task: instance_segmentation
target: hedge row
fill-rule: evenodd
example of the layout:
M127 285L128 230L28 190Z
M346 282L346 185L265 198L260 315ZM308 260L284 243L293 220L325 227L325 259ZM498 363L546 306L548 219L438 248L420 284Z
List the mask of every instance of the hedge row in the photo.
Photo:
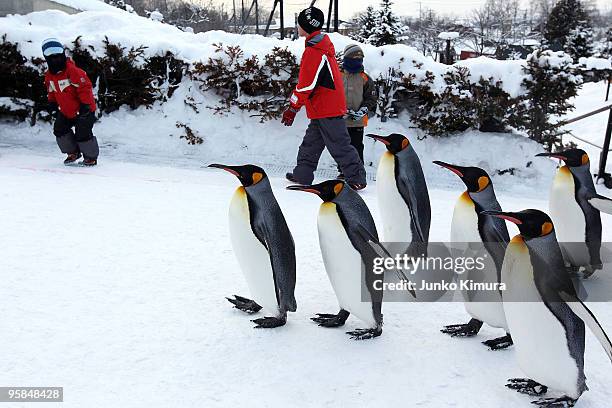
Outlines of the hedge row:
M558 147L561 133L550 121L553 116L562 115L572 108L568 101L576 93L581 81L570 58L562 54L539 50L530 56L525 67L522 96L512 97L502 89L502 82L482 78L475 84L469 80L470 72L466 67L452 67L443 76L444 88L434 87L436 77L433 72L427 72L422 79L417 80L414 74L406 74L394 69L374 79L379 92L378 114L385 120L405 110L409 112L414 123L429 135L441 136L471 128L487 131L503 131L513 128L524 131L533 139L552 149ZM125 105L133 109L167 101L182 83L196 84L202 92L212 92L217 95L218 104L208 107L220 112L236 107L245 110L264 121L279 117L295 84L299 68L296 58L287 48L274 48L269 55L245 57L240 47L217 44L215 55L206 61L189 64L177 58L170 52L163 56L145 57L145 47L128 49L105 39L103 53L97 53L81 44L80 38L76 38L68 50L77 65L85 70L94 84L100 109L103 113L110 113ZM8 42L5 35L0 43L0 114L11 115L20 120L45 118L46 95L43 83L44 61L40 59L26 59L20 53L17 44ZM198 112L200 108L187 96L184 103ZM3 104L9 97L12 103Z

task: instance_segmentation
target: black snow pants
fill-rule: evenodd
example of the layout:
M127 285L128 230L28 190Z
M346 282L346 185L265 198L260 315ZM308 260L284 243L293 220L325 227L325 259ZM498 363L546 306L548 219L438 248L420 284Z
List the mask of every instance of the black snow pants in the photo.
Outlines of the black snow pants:
M363 140L364 134L364 127L347 127L351 142L351 144L357 151L359 156L362 163L364 163L364 144ZM338 166L338 170L341 174L340 166Z
M294 177L302 184L311 184L314 178L314 172L323 151L326 147L331 155L338 164L341 172L345 175L347 181L351 183L366 184L366 173L363 164L357 151L351 144L351 140L344 120L340 115L339 117L316 119L311 120L298 151L297 164L293 172Z
M66 154L71 154L81 152L86 159L97 159L99 154L99 149L97 140L92 131L96 119L94 113L90 112L85 115L79 115L73 119L69 119L60 112L58 112L53 131L58 145L61 151ZM75 131L71 130L74 126Z

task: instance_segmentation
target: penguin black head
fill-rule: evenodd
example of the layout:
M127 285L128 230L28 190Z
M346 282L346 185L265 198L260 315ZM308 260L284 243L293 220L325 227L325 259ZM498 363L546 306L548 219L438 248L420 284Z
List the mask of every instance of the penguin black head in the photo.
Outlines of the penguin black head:
M521 236L526 239L531 239L545 236L553 232L554 226L550 217L545 213L539 210L533 209L528 209L518 212L485 211L484 210L481 214L489 215L512 222L518 226Z
M288 190L309 192L317 195L325 202L329 202L333 200L342 192L344 188L348 188L344 182L340 180L328 180L321 183L312 185L294 185L286 187Z
M410 144L409 140L404 136L397 133L393 133L388 136L382 136L374 134L367 134L366 136L374 139L379 141L384 144L389 152L393 154L396 154L407 148Z
M482 191L491 184L491 180L486 171L478 167L467 167L459 166L439 161L434 161L432 162L451 171L461 178L470 193L474 193Z
M584 150L580 149L569 149L562 152L552 153L540 153L535 156L542 157L551 157L559 159L564 161L567 166L572 167L579 167L583 165L589 164L589 156Z
M240 166L232 166L220 164L211 164L207 167L214 168L218 168L226 171L236 176L244 187L248 187L254 185L258 183L262 180L267 177L265 171L261 168L257 166L249 164Z

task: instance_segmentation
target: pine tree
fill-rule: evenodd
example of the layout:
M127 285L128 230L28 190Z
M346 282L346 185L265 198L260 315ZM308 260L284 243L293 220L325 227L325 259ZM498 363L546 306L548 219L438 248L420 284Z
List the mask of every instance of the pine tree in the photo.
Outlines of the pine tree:
M391 0L381 0L380 9L376 14L375 23L367 42L377 46L392 44L397 44L403 39L402 36L405 31L405 28L398 17L393 12L391 8L392 4L393 4Z
M372 33L376 24L376 13L372 6L368 6L364 13L360 14L357 20L357 24L359 25L359 30L351 37L355 40L364 43L369 43L368 39Z
M562 50L566 45L567 39L571 31L575 29L580 25L586 26L590 26L590 19L579 0L559 0L557 4L553 7L549 16L544 31L544 37L548 47L556 51Z
M570 98L575 97L582 83L582 77L573 74L573 62L570 56L562 52L538 49L528 56L523 70L526 75L522 85L526 92L520 97L518 102L513 109L508 111L507 116L511 125L521 130L525 130L531 139L544 145L547 151L559 150L563 148L561 136L567 132L554 123L553 118L563 116L574 108Z
M612 28L608 28L605 36L602 40L601 46L599 51L600 55L600 57L605 58L611 58L612 56Z
M565 50L573 59L576 63L582 57L589 57L593 55L593 29L587 24L579 24L577 27L571 30L566 38Z

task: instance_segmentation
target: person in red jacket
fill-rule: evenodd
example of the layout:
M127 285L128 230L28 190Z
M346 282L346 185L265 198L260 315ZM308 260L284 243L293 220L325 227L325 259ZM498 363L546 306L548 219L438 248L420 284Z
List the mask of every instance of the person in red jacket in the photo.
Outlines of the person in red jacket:
M91 82L84 71L76 66L72 60L66 57L63 46L55 37L43 41L42 50L49 69L45 73L45 84L48 94L48 112L56 117L53 131L60 150L68 156L63 163L68 165L77 161L81 156L85 159L78 164L86 166L96 166L99 153L97 140L92 131L96 119L95 114L96 106Z
M358 191L366 187L366 173L357 151L353 146L343 118L347 111L343 81L335 56L335 49L329 37L320 31L324 22L323 12L315 7L309 7L301 12L298 17L298 29L301 37L305 37L305 48L300 65L298 83L290 99L290 104L283 114L282 123L287 126L291 126L297 113L304 105L310 122L298 151L297 164L292 173L287 173L287 179L293 182L304 184L311 184L321 155L325 146L336 161L350 186Z

